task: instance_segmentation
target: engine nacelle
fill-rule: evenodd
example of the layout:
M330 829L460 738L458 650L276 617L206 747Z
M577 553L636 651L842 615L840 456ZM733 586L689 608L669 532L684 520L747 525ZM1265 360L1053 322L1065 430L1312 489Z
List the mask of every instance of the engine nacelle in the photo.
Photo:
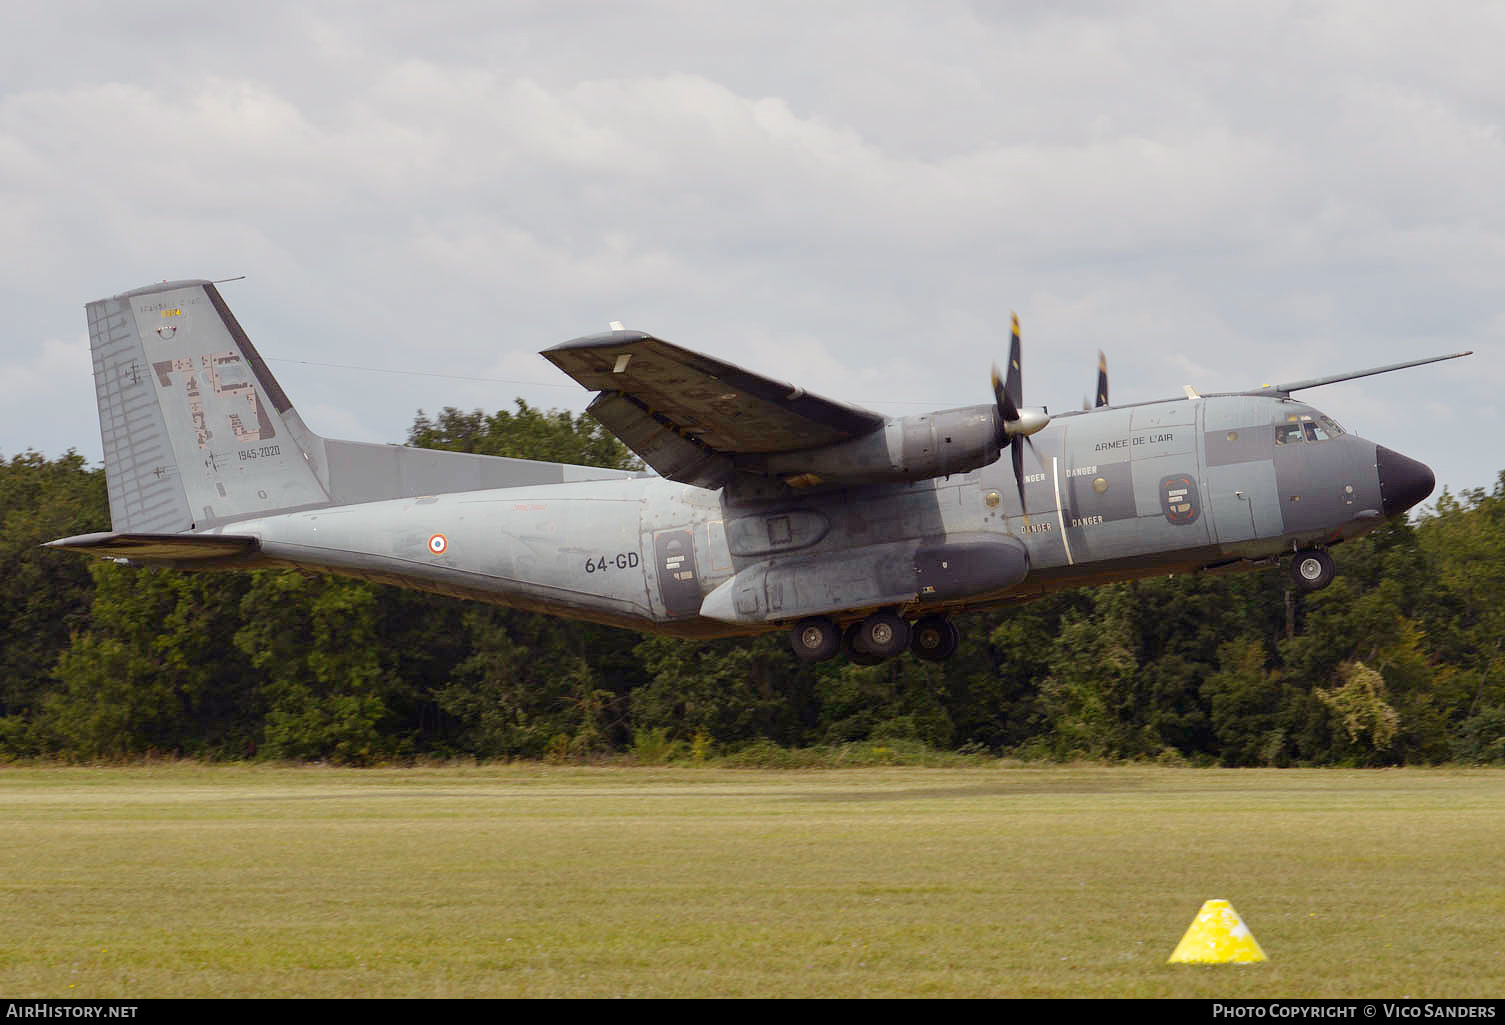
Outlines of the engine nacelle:
M828 483L902 483L966 472L995 462L1001 453L1000 440L1003 433L995 406L979 405L892 419L871 434L841 443L803 451L737 458L739 463L749 469L778 476L797 487Z

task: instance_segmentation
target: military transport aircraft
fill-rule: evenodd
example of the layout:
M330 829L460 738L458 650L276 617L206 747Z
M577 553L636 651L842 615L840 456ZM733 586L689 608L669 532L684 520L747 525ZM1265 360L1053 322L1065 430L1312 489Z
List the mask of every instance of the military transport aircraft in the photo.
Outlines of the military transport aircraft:
M195 279L149 286L87 304L113 530L49 543L134 564L200 571L302 567L646 631L699 638L787 630L795 653L810 661L839 654L869 664L909 650L922 659L945 659L958 645L955 612L1031 599L1057 589L1173 572L1267 564L1289 554L1298 587L1325 587L1335 572L1326 548L1370 530L1429 496L1435 479L1426 465L1348 433L1292 392L1453 356L1235 392L1111 406L1102 362L1095 407L1056 415L1023 406L1017 319L1005 376L993 375L993 403L895 418L827 399L621 326L549 348L541 354L596 395L589 411L657 473L651 474L327 439L310 432L212 283Z

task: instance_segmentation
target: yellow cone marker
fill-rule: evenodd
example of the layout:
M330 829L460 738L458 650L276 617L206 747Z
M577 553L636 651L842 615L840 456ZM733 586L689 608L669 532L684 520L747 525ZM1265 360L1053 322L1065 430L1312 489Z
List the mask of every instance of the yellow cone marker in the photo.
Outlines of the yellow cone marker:
M1250 963L1267 961L1266 957L1253 935L1229 902L1220 898L1205 902L1166 963Z

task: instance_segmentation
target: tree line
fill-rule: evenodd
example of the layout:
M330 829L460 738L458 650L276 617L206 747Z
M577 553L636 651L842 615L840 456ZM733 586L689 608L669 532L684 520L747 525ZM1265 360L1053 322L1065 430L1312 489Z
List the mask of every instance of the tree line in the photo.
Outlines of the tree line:
M167 755L220 759L269 758L360 764L424 757L588 758L655 745L725 753L758 743L793 748L867 741L912 741L935 748L1031 758L1154 759L1237 766L1505 763L1505 472L1491 491L1443 492L1430 510L1333 549L1340 576L1323 592L1298 594L1282 571L1165 577L1061 593L1025 605L960 616L961 648L944 664L899 657L876 666L798 661L781 632L751 639L686 642L299 571L192 573L135 569L38 547L52 538L104 529L109 521L103 474L73 452L52 461L30 451L0 464L0 758L91 759ZM418 413L406 442L411 445L603 466L631 467L631 454L587 417L534 409L519 400L514 411Z

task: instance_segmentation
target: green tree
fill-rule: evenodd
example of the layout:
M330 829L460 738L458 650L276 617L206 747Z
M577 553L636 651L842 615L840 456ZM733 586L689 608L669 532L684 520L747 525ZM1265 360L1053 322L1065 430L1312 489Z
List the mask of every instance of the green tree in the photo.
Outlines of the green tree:
M662 729L673 739L689 741L700 733L722 746L763 738L788 746L806 742L805 721L814 714L813 696L815 668L799 662L790 650L784 633L749 638L697 641L645 635L634 649L641 660L648 679L631 693L632 726L635 731Z
M39 748L30 731L47 693L56 686L52 670L72 633L88 625L94 586L87 560L40 547L49 540L96 530L109 521L103 471L86 469L83 457L72 451L55 461L31 451L0 463L0 754L35 754Z
M863 740L915 740L940 749L952 745L956 731L948 706L954 700L947 683L948 671L937 663L900 657L870 667L840 659L829 664L817 673L815 693L824 726L818 738L829 744Z
M1041 715L1038 704L1040 682L1049 675L1051 653L1063 613L1080 601L1076 595L1056 595L1023 605L957 619L963 638L955 657L943 664L951 698L948 705L958 741L1000 752L1017 749L1041 730Z
M1481 489L1465 492L1460 501L1445 490L1436 503L1436 514L1422 517L1415 531L1417 545L1424 557L1429 581L1416 588L1424 600L1418 602L1417 616L1432 656L1458 673L1451 681L1455 692L1447 702L1455 725L1489 705L1505 707L1505 473L1501 474L1491 494Z
M611 648L606 629L487 606L472 606L463 612L462 623L471 653L456 666L446 686L436 695L440 707L458 723L457 747L479 757L542 757L548 754L589 755L620 745L627 739L625 687L620 694L604 685L596 661L587 652L604 654Z
M1315 692L1317 698L1337 715L1348 744L1365 759L1382 759L1395 742L1399 729L1400 717L1388 701L1384 679L1379 672L1357 661L1343 663L1339 671L1343 681L1341 686L1333 689L1318 688Z
M1278 716L1282 694L1279 674L1268 668L1268 655L1263 640L1247 636L1226 642L1219 649L1219 667L1203 684L1202 693L1209 706L1209 716L1216 742L1216 753L1222 764L1232 766L1283 764L1289 747L1287 732Z
M233 642L259 673L258 691L266 711L264 755L289 759L324 759L340 763L364 764L403 752L407 724L392 721L388 703L402 685L388 667L389 657L378 628L379 598L374 588L361 582L289 571L256 573L240 604L240 625Z
M565 410L540 411L518 398L515 412L501 410L489 416L479 409L466 413L454 407L446 407L432 420L420 409L409 432L407 443L412 446L508 457L620 469L638 469L641 465L627 448L588 414L573 417Z
M1067 613L1051 649L1049 674L1040 684L1039 704L1044 730L1030 745L1056 757L1131 758L1158 754L1161 744L1143 714L1140 667L1137 649L1136 608L1131 585L1115 584L1094 589L1090 614Z
M254 750L260 715L252 700L249 667L233 643L241 596L249 582L243 576L128 569L98 560L89 566L96 585L89 629L76 634L56 665L57 686L45 698L36 728L47 747L77 758L118 757L155 752L204 756L243 756Z

